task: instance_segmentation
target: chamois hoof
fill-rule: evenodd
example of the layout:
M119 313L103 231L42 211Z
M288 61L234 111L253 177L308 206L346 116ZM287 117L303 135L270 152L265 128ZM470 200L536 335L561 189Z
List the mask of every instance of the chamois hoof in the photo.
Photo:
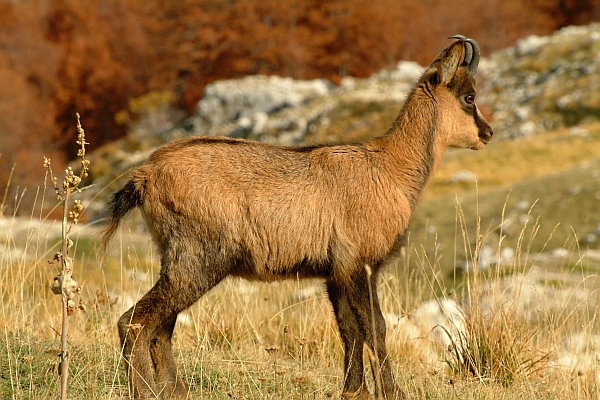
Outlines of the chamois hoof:
M396 385L396 387L389 390L386 390L383 395L381 395L376 399L379 400L414 400L413 398L408 396L405 392L398 387Z
M365 386L363 385L360 389L355 392L344 392L341 396L343 400L368 400L371 398L369 392Z

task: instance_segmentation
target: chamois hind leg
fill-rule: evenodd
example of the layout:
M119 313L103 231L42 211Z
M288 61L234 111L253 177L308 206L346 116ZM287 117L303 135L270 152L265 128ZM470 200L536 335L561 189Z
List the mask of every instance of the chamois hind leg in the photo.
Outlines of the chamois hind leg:
M355 278L353 282L353 290L349 291L349 298L350 307L353 312L359 328L364 334L366 344L369 346L373 353L374 358L371 358L371 364L377 391L376 398L385 400L406 399L407 397L403 391L397 386L393 375L389 358L386 349L386 329L385 320L380 308L377 292L377 275L373 274L369 279L365 271ZM378 379L382 387L379 389Z
M177 373L171 342L172 335L178 313L186 309L194 303L205 293L217 284L227 275L227 268L213 269L199 264L197 259L193 264L185 255L178 254L177 264L173 265L163 257L160 277L153 288L133 307L121 317L118 324L124 357L126 361L128 380L135 399L154 399L159 395L167 399L181 399L187 396L186 386ZM160 387L156 390L153 369L155 370Z
M156 329L150 343L150 355L155 369L158 386L158 390L165 398L185 398L187 395L187 388L184 382L177 374L175 361L172 350L172 338L173 332L177 318L177 314L174 314L166 323Z
M339 285L332 281L327 281L327 288L328 295L333 307L341 338L344 345L344 373L343 398L348 400L352 399L363 400L369 399L369 394L364 381L363 352L364 336L364 332L360 330L354 312L351 307L347 289Z
M162 291L163 282L160 278L155 286L132 307L121 316L118 322L118 328L126 370L132 397L138 399L153 399L157 398L152 364L149 351L151 334L160 323L160 315L155 315L154 306L159 298Z

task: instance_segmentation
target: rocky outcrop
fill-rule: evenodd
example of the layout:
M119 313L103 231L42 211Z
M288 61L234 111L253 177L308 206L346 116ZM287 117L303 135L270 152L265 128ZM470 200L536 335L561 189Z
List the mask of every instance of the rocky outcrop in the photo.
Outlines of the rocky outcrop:
M249 76L239 80L230 80L218 81L206 86L203 98L198 102L194 126L194 133L214 136L218 135L234 137L247 137L251 134L260 137L265 133L275 130L282 132L294 131L299 133L289 138L292 142L302 139L301 133L305 131L308 124L308 119L317 117L321 112L302 118L295 116L289 116L285 119L277 120L271 117L285 109L301 107L314 98L328 96L333 89L333 85L327 81L321 79L309 81L297 81L290 78L284 78L276 76Z
M240 137L282 144L297 144L303 142L306 135L313 131L318 123L329 123L328 114L341 102L356 101L365 102L402 101L422 70L421 66L413 62L399 62L395 69L383 70L367 79L344 78L339 87L335 87L332 83L322 79L307 81L300 81L274 76L249 76L242 79L218 81L206 86L202 99L198 102L196 115L188 121L189 130L188 134Z
M480 70L484 80L480 86L479 99L494 115L493 122L495 130L503 138L513 138L527 136L540 132L600 119L600 24L593 24L588 26L568 27L561 30L548 37L531 36L518 41L516 46L497 52L482 61Z

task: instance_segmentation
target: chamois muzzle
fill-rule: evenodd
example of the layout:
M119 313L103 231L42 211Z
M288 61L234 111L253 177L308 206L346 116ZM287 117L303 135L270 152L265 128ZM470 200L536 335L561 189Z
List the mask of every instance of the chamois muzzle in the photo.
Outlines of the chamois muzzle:
M461 35L454 35L449 37L449 39L458 39L463 41L469 44L469 46L465 46L465 54L463 62L461 65L463 67L467 67L468 71L471 76L475 76L479 64L480 58L480 49L476 41L470 38L466 38L465 36Z
M479 137L482 142L487 145L488 144L491 142L494 132L491 129L489 130L479 134Z

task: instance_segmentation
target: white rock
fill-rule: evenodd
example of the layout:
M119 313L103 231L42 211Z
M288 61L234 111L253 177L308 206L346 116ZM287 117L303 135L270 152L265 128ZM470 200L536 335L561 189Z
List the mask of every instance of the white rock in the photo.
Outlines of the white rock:
M326 81L321 79L305 81L273 76L256 75L237 80L225 80L213 82L205 87L204 94L197 107L197 115L211 124L219 124L229 121L231 122L244 117L254 119L257 113L270 114L283 108L297 106L308 99L318 96L324 96L330 93L330 84Z
M435 299L426 301L419 305L417 309L411 314L414 318L414 323L423 329L427 332L431 341L435 344L444 348L456 341L465 331L465 326L464 313L456 301L444 298L439 300Z
M470 171L466 170L460 170L453 174L450 179L452 183L465 182L476 182L477 178L476 174Z
M550 39L549 37L545 36L544 37L535 35L532 35L525 38L518 40L516 44L516 53L521 56L531 54L538 51L540 47L541 47L549 43Z
M399 61L396 66L396 70L392 71L391 76L395 79L402 79L410 81L416 81L424 71L424 67L417 63L412 61Z

